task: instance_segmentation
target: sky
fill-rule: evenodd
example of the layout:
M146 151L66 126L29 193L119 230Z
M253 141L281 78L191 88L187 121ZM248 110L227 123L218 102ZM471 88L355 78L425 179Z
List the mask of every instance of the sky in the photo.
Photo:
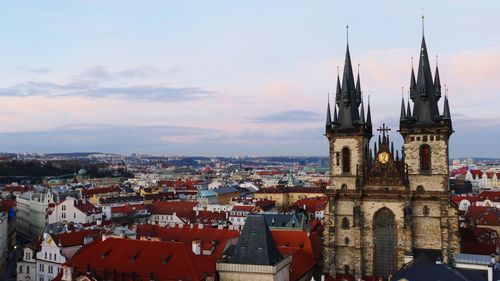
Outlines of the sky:
M402 140L397 133L401 96L406 97L410 79L411 57L418 57L422 34L421 15L424 7L426 40L433 70L438 55L441 83L447 85L454 132L450 140L450 157L500 157L497 143L500 138L500 102L497 97L500 87L500 32L499 1L304 1L282 0L226 1L94 0L24 1L3 2L0 12L0 152L76 152L145 153L161 155L245 156L284 155L327 156L328 144L323 134L328 93L335 93L337 66L342 70L346 46L346 24L349 24L349 46L355 71L359 68L365 101L370 96L374 126L390 125L397 148Z

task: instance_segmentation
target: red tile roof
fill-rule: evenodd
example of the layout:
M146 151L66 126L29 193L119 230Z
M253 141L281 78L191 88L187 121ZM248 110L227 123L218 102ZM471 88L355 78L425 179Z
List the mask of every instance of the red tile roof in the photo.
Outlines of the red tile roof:
M96 238L100 236L100 230L83 230L81 231L75 232L71 232L59 234L51 234L51 236L55 243L61 247L70 247L74 246L83 245L84 243L85 237L91 237Z
M147 209L145 205L142 203L140 204L127 204L120 206L111 207L111 213L116 214L120 213L124 213L128 214L131 213L135 213L135 212Z
M500 202L500 191L483 191L479 194L478 199L478 201L491 200L489 201L496 202Z
M462 167L460 168L459 168L450 172L450 177L455 177L459 175L465 176L467 173L469 169L467 168L469 167Z
M157 281L170 280L204 280L206 277L215 276L215 258L201 255L197 256L183 243L177 242L163 242L136 240L114 238L110 238L95 244L85 250L78 253L64 265L73 267L75 274L87 272L89 268L96 276L103 277L105 271L108 272L108 279L115 270L121 279L123 273L127 281L132 279L132 277L135 273L136 279L149 280L153 274Z
M197 202L185 201L156 201L152 203L151 212L152 214L171 215L174 213L180 214L184 214L188 212L190 213L193 209L198 203Z
M101 213L101 209L95 206L87 200L75 200L75 208L76 208L87 215L96 214Z
M124 191L118 186L114 185L113 186L105 187L101 187L89 189L85 189L81 190L81 192L82 196L87 198L97 194L103 194L115 192L120 192Z
M479 198L472 196L461 196L455 195L451 197L452 202L456 204L458 206L462 200L468 200L471 204L477 200Z
M318 197L301 199L295 202L293 205L299 208L304 208L305 205L305 211L309 213L313 213L317 211L324 211L326 204L328 200L328 197L324 196L320 197Z
M192 227L188 226L180 227L163 227L156 225L147 224L137 225L137 239L159 238L162 241L169 241L185 243L187 247L191 247L192 241L201 240L202 245L211 245L212 241L215 241L215 248L213 254L215 257L220 258L224 250L228 241L239 236L239 232L235 230L211 228L199 228L196 226Z

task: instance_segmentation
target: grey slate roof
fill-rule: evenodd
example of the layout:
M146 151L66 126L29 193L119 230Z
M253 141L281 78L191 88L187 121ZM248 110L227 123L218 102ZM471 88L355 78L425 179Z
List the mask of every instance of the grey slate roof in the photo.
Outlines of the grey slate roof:
M399 280L424 281L441 281L448 280L469 281L473 281L471 279L460 271L456 269L443 264L435 264L434 259L425 253L423 253L414 260L406 265L399 271L394 274L391 280Z
M262 215L249 215L246 220L245 224L242 231L235 248L228 260L229 263L242 264L265 265L273 265L282 260L283 258L279 252L273 239L265 219Z
M295 213L293 214L263 214L264 217L268 226L272 227L285 228L294 228L301 229L304 225L306 223L305 220L306 219L303 213Z

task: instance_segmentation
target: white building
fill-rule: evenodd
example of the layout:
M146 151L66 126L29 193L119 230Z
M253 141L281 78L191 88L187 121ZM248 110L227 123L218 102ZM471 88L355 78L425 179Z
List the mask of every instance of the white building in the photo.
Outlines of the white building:
M31 240L38 238L43 233L46 223L46 213L49 203L53 203L52 193L45 190L43 191L30 191L22 194L16 198L17 214L17 230L19 234Z
M17 264L17 281L31 281L36 280L36 262L35 257L36 253L34 249L33 245L30 244L23 249L23 253L22 260L18 261Z
M84 245L89 243L93 240L95 232L84 230L83 231L58 234L44 234L44 238L40 246L40 250L36 254L36 281L49 281L55 278L62 269L62 264L68 260Z
M48 218L48 223L50 224L58 222L65 223L69 222L85 224L88 223L93 223L97 221L102 219L102 213L101 208L95 207L94 205L84 198L82 199L76 199L72 197L67 197L65 200L56 205L53 209L49 211Z

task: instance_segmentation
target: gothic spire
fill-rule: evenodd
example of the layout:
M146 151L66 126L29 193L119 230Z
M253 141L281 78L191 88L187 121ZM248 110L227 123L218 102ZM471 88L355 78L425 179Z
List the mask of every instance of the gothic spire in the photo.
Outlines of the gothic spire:
M335 126L338 125L338 120L337 107L335 103L334 105L334 116L333 123Z
M413 57L412 60L412 65L410 83L410 97L413 101L415 99L416 87L416 81L414 72L413 63Z
M331 132L332 126L331 112L330 107L329 95L328 95L327 112L325 127L326 133L327 133Z
M360 83L360 78L359 67L359 63L358 65L358 71L356 85L356 100L357 104L360 104L362 102L362 98L361 97L362 93Z
M447 120L451 120L451 118L449 106L448 99L447 95L445 95L444 104L443 115L443 119Z
M364 103L362 99L361 100L361 106L359 115L360 117L360 123L365 123L364 107Z
M404 102L404 98L402 96L401 105L401 110L400 117L400 121L404 121L406 118L405 106Z
M436 94L436 99L438 102L441 97L441 89L440 78L438 64L438 60L436 55L436 67L434 79L434 86Z
M410 100L408 100L407 104L407 108L406 115L407 117L411 117L412 116L410 104Z
M342 82L341 89L341 99L338 103L339 109L339 123L340 127L347 128L351 128L354 126L355 122L359 120L359 104L357 101L356 89L349 48L349 45L347 44L346 52L345 61L343 72Z
M414 106L413 115L416 119L417 123L434 123L437 116L439 116L439 109L438 111L436 92L434 86L430 67L427 49L425 39L425 37L422 37L421 49L419 63L415 95L413 96Z
M340 79L338 71L339 71L337 66L337 79L336 96L336 103L339 104L341 100L341 88Z
M371 115L370 103L370 99L368 95L368 102L367 117L367 124L368 126L372 126Z

